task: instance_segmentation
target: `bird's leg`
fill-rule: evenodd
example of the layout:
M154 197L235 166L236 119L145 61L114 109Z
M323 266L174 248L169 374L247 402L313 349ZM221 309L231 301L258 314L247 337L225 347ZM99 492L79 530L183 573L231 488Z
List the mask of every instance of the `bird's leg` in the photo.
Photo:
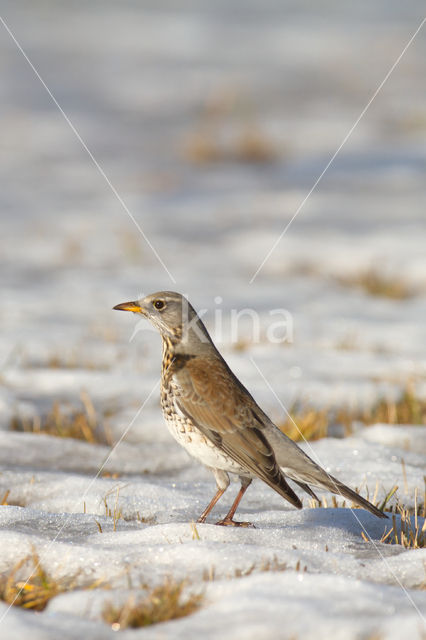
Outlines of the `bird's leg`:
M224 493L227 489L221 489L219 488L211 501L196 522L200 523L204 523L208 515L213 508Z
M228 513L223 520L216 523L218 525L224 526L247 527L254 526L249 522L242 522L234 521L233 518L240 502L244 494L251 483L253 479L249 478L241 477L241 487Z
M225 471L219 469L213 468L209 468L214 475L216 482L217 487L217 491L215 495L211 501L201 515L197 521L199 523L205 522L206 518L210 512L219 500L224 493L228 487L230 483L229 476Z

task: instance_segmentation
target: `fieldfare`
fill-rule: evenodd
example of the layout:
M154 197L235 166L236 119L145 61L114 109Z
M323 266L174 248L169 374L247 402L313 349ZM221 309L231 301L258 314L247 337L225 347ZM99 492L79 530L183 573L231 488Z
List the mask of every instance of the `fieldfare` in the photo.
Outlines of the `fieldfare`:
M114 309L134 312L147 318L160 332L163 344L161 403L164 418L172 435L189 453L212 471L216 480L217 492L197 521L202 523L229 486L229 473L238 475L241 482L241 488L227 515L217 525L246 526L250 524L233 520L238 505L253 478L259 478L297 508L302 508L302 502L287 482L286 478L293 481L314 499L318 499L309 484L343 496L381 518L388 517L375 506L321 468L273 423L230 369L214 345L203 323L185 297L178 293L164 291L149 295L140 300L116 305Z

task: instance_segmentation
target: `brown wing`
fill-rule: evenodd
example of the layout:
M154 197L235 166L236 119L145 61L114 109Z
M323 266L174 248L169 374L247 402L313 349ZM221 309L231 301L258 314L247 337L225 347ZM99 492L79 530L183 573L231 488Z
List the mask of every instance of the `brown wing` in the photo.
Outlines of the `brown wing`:
M250 395L233 375L222 360L196 357L187 361L184 366L176 371L175 376L180 388L176 398L177 405L186 416L191 419L198 429L220 449L253 475L260 478L297 508L301 508L302 504L297 496L288 484L276 461L273 449L264 435L262 422L255 410L257 406Z

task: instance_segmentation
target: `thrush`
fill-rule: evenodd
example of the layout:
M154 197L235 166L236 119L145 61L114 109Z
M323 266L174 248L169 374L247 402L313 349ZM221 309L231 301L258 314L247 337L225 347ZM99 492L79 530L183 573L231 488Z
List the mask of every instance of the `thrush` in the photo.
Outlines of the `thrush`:
M299 510L302 502L286 480L293 481L314 499L318 500L310 485L341 495L381 518L388 517L367 500L324 470L274 424L231 370L214 345L206 327L186 298L178 293L163 290L138 300L115 305L114 309L134 312L147 318L160 332L163 344L161 404L164 417L171 434L186 451L213 472L217 487L216 493L197 521L203 522L229 486L229 473L239 476L241 486L237 496L225 518L215 524L248 527L251 523L234 521L234 516L241 499L254 478L259 478Z

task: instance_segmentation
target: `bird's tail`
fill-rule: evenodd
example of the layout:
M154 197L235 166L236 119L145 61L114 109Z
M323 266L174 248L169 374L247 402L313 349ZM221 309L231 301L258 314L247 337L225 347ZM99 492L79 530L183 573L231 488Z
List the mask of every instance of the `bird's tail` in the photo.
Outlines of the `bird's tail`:
M322 480L321 485L317 485L329 490L331 492L341 496L350 500L359 506L364 508L379 518L387 518L387 516L373 504L350 488L332 476L323 472L326 476L326 480Z
M291 480L295 482L310 495L319 501L317 497L311 489L309 485L325 489L334 494L339 495L350 500L354 503L364 508L379 518L387 518L387 516L373 504L337 479L315 465L316 467L314 473L307 472L302 474L298 472L297 476L292 469L283 468L284 474Z
M337 479L329 474L317 464L291 440L275 427L268 431L268 438L273 446L277 462L282 469L286 477L296 482L305 491L311 496L317 498L310 487L311 486L322 488L345 498L366 509L379 518L387 518L387 516L374 505Z
M374 505L353 490L318 466L308 457L303 453L308 459L310 464L306 465L303 470L285 467L283 469L284 473L289 479L294 481L306 491L310 496L313 493L309 485L328 490L332 493L343 497L364 508L379 518L387 518L387 516Z

